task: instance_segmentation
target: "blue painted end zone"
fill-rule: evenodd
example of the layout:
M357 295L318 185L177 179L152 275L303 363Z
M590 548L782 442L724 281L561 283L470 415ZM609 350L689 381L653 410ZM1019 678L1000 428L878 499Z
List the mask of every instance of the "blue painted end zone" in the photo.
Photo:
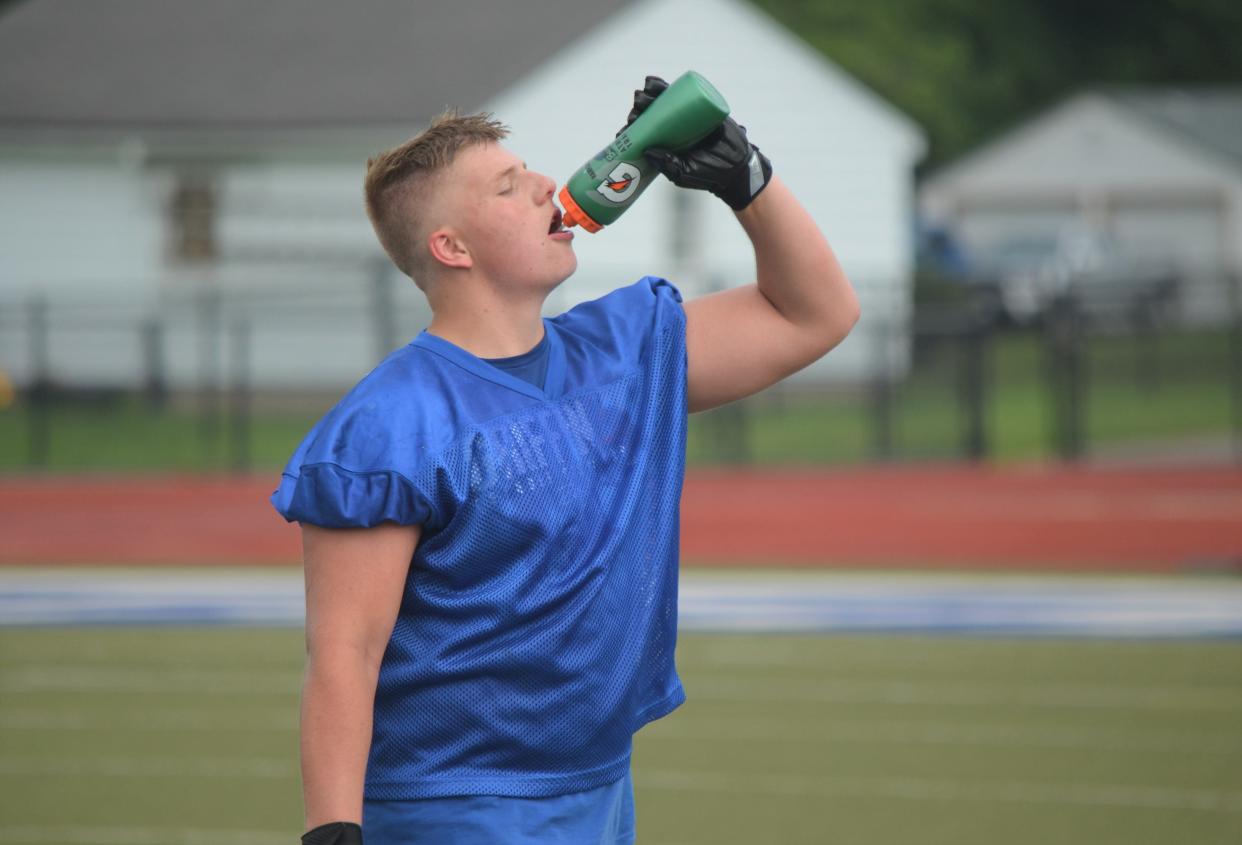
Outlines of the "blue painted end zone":
M1242 581L1234 579L1015 576L905 575L714 573L697 571L683 575L679 608L680 627L686 631L926 634L1008 636L1242 638ZM300 627L303 623L303 587L300 573L124 572L41 570L0 570L0 626L247 626Z

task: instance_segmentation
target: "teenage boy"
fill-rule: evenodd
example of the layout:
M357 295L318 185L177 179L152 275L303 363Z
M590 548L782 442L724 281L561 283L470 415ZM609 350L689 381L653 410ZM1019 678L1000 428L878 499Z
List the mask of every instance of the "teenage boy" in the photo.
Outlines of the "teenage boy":
M271 500L288 520L301 522L305 563L307 661L301 713L301 748L308 845L416 843L631 843L635 835L629 759L632 733L684 701L675 666L678 523L687 415L754 394L821 357L843 339L860 315L856 295L815 223L732 118L689 152L652 151L649 158L679 186L709 190L729 204L754 248L757 283L686 301L669 282L649 276L549 320L540 316L547 295L577 269L572 240L553 201L555 185L500 144L507 130L486 115L448 115L420 135L369 162L365 189L368 214L389 257L425 292L434 315L427 329L368 373L311 431L292 457ZM635 98L631 122L667 85L651 76Z

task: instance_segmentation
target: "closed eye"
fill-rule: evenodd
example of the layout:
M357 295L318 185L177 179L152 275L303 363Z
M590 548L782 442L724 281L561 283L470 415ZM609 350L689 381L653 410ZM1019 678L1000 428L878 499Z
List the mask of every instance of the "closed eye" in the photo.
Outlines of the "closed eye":
M517 184L517 179L515 175L518 171L516 165L513 165L498 174L503 187L497 192L501 195L512 193ZM527 169L526 163L522 161L522 171Z

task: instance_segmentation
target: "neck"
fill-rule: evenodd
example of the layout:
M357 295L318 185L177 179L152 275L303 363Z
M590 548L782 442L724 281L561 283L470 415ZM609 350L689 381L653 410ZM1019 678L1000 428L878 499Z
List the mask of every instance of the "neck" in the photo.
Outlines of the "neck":
M429 295L434 317L426 330L480 358L502 358L520 355L530 350L542 340L544 331L541 314L547 291L527 291L503 293L493 286L477 284L465 279L446 279L434 289L437 295ZM441 295L447 289L452 289L452 296Z

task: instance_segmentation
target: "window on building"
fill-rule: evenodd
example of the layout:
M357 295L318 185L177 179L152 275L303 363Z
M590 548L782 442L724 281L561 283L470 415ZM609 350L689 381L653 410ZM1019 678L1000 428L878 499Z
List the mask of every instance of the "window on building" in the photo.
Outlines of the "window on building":
M172 237L171 250L173 258L178 261L195 262L209 261L217 258L216 205L216 193L211 179L203 174L183 173L178 176L170 204L171 232Z

